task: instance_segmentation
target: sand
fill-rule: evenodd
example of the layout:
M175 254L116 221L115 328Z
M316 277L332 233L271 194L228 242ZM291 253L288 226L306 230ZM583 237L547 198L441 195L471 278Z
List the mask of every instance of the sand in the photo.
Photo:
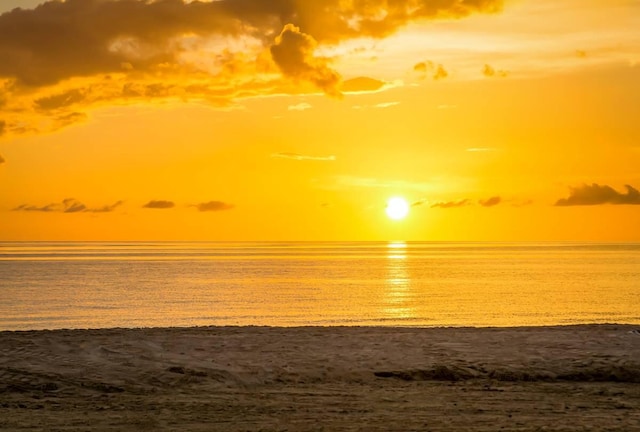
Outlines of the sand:
M640 333L637 326L609 325L484 329L458 328L305 327L301 328L235 327L74 330L0 332L0 430L60 430L299 431L640 431Z

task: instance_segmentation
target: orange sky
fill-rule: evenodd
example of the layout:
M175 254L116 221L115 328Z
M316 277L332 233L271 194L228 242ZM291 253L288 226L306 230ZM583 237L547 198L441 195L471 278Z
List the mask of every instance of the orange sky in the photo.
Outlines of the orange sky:
M214 2L116 0L0 1L0 240L640 240L640 2L632 0L414 0L395 3L387 0L221 0ZM385 214L386 201L400 195L413 205L407 219L392 221Z

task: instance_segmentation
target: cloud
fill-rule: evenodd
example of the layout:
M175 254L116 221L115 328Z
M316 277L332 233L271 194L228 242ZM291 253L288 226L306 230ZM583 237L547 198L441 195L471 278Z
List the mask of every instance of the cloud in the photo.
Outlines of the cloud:
M443 79L447 77L448 76L448 72L446 71L442 65L438 65L434 74L433 77L434 80Z
M224 202L218 201L208 201L210 202L200 203L195 206L200 212L213 211L222 211L231 209L235 206Z
M640 192L630 185L625 185L627 193L621 193L607 185L600 185L595 183L591 185L584 185L570 189L570 193L568 198L559 199L554 206L570 206L593 205L613 204L614 205L640 205Z
M509 74L506 71L502 70L496 70L491 66L487 64L485 64L483 68L482 73L485 77L505 77Z
M341 96L338 86L342 77L328 66L328 59L314 56L314 52L317 47L317 42L313 37L300 31L300 28L292 24L286 24L270 49L272 57L284 75L299 80L309 81L329 95L337 97Z
M276 153L271 155L272 158L287 159L302 161L335 161L337 157L333 155L325 156L319 156L305 155L296 153L284 152Z
M486 152L494 152L498 150L496 148L488 147L474 147L472 148L467 148L466 151L469 152L483 153Z
M348 93L373 92L381 90L387 83L384 81L368 77L358 77L343 81L341 89L343 92Z
M168 209L173 208L175 207L175 203L171 201L163 200L152 200L143 205L143 208L154 209Z
M492 207L497 205L501 203L502 199L498 196L494 196L486 200L479 200L479 204L484 207Z
M0 136L1 136L5 133L6 129L6 122L2 120L0 120Z
M81 202L73 198L68 198L59 203L52 203L41 207L25 204L19 206L13 209L15 211L42 212L80 213L82 212L101 213L111 212L123 204L123 201L118 201L113 204L95 208L89 208Z
M387 102L379 103L372 106L375 108L386 108L396 106L400 104L400 102L396 101L392 101L394 102Z
M421 206L426 203L427 203L427 200L423 199L422 199L415 201L411 203L411 207L417 207Z
M463 200L444 202L439 202L432 205L431 208L454 208L467 206L471 204L471 200L467 199L461 199Z
M413 67L413 71L417 73L419 79L424 79L428 74L435 80L443 79L448 77L448 73L442 64L436 64L431 61L426 61L417 63Z
M413 22L466 17L478 13L494 13L501 10L504 0L414 0L410 2L379 0L227 0L205 1L167 0L68 0L46 2L32 9L15 9L0 15L0 102L6 115L4 133L49 132L78 119L63 116L110 104L150 102L169 99L184 101L195 100L226 108L240 98L279 94L300 94L319 89L332 96L339 96L342 91L375 91L386 87L377 80L348 80L340 87L341 75L331 67L331 58L320 56L321 49L352 40L366 38L378 39L386 37Z
M295 105L291 105L286 108L290 111L303 111L312 108L312 105L304 102Z
M576 50L575 53L576 57L581 58L586 58L587 56L587 52L583 50Z
M6 162L6 160L0 153L0 164L2 164Z

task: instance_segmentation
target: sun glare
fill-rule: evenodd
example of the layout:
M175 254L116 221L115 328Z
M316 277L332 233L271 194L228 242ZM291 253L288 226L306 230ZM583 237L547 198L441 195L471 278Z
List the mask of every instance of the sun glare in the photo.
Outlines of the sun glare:
M402 220L408 215L410 207L408 203L404 198L398 197L394 197L387 200L386 213L388 217L394 220Z

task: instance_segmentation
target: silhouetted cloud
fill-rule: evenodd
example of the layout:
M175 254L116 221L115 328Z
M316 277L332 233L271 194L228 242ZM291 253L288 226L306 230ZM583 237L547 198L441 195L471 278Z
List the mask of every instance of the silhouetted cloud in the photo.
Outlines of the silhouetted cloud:
M232 209L234 205L219 201L210 201L203 203L197 204L196 207L199 211L203 212L210 211L220 211Z
M68 198L59 203L53 203L43 206L37 206L25 204L19 206L13 209L15 211L44 212L78 213L82 212L101 213L114 211L118 207L123 204L123 201L118 201L113 204L95 208L89 208L81 202L73 198Z
M479 200L479 204L484 207L492 207L497 205L501 203L502 199L498 196L493 196L486 200Z
M467 199L461 199L463 200L444 202L439 202L432 205L431 208L454 208L467 206L471 204L471 200Z
M305 155L296 153L284 152L279 153L275 153L270 156L273 158L286 159L290 159L294 160L303 161L309 160L310 161L335 161L336 159L335 155L323 156L319 156Z
M494 69L491 65L485 64L483 68L482 72L485 77L505 77L509 74L506 71L502 70L498 70Z
M270 49L272 57L284 75L288 76L294 79L309 81L329 95L336 96L341 96L338 86L342 77L328 66L328 59L314 56L314 52L317 47L317 42L313 37L300 31L300 28L292 24L286 24Z
M640 205L640 192L630 185L625 185L627 193L621 193L607 185L600 185L595 183L590 185L584 185L570 189L570 194L568 198L559 199L554 206L571 206L611 204L618 205Z
M171 201L163 200L152 200L143 205L143 208L154 209L169 209L175 207L175 203Z

